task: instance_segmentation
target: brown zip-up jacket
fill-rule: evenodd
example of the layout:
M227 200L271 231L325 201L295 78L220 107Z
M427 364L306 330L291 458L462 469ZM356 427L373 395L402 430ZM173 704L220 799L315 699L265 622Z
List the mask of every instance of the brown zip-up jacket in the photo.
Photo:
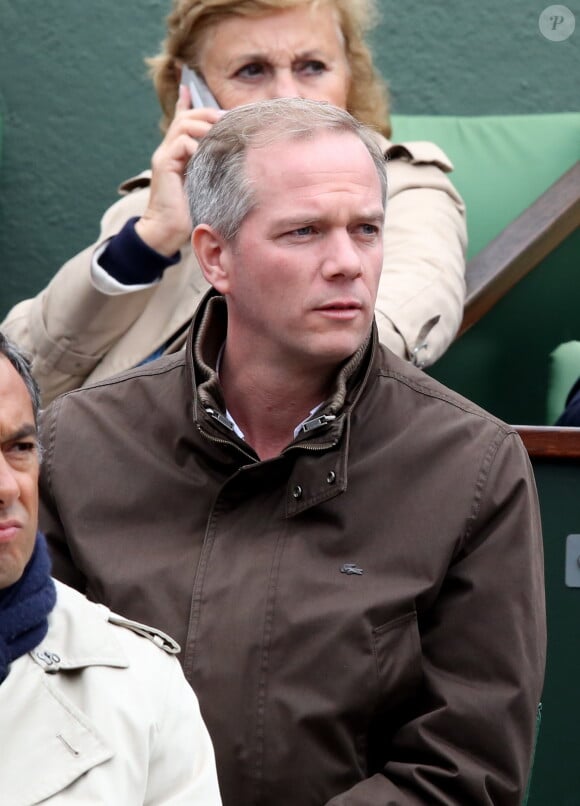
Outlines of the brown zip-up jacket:
M541 531L534 484L526 453L515 431L398 358L377 343L375 334L340 371L333 394L279 457L263 462L230 428L214 367L227 327L224 301L210 295L197 315L186 351L62 396L45 413L43 429L47 452L43 467L41 523L53 549L55 575L130 618L155 624L181 642L183 667L196 692L215 747L224 806L365 806L443 804L466 806L519 804L527 781L545 662L545 623Z

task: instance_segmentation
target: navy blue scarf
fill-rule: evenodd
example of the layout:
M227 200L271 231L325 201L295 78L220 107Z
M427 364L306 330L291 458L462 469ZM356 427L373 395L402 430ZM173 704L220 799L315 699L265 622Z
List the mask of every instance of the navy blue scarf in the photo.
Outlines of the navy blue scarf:
M56 589L50 574L51 567L50 560L44 536L38 532L33 553L20 579L12 585L0 591L0 684L7 677L10 665L14 660L32 650L45 638L48 628L48 616L56 602Z

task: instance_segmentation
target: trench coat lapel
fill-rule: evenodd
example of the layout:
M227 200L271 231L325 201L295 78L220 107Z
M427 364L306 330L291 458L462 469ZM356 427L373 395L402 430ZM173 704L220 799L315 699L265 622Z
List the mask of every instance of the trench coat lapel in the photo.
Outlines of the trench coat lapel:
M31 806L65 789L87 771L111 758L114 753L90 721L78 708L51 685L50 675L45 674L27 655L12 663L11 672L0 687L0 711L3 725L19 726L5 737L0 724L3 771L0 775L1 782L0 789L2 802L14 806Z

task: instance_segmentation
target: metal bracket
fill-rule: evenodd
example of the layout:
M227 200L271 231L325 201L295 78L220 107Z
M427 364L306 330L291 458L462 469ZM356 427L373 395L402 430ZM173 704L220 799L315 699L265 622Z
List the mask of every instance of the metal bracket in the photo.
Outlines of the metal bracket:
M566 545L565 580L566 586L574 588L580 588L580 534L571 534L567 536Z

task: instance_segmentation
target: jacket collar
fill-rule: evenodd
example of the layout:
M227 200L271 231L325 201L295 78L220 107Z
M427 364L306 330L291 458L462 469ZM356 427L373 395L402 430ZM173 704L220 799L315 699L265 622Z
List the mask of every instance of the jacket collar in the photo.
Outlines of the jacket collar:
M225 415L226 407L216 369L219 352L225 340L227 331L227 309L224 297L211 288L198 307L189 332L186 348L187 377L193 394L193 419L197 426L211 439L233 445L256 462L257 457L251 448L235 434ZM375 323L365 343L342 365L337 374L332 393L315 414L303 427L294 441L285 450L302 447L322 449L336 445L342 435L346 420L366 384L377 348L378 336Z
M129 663L108 622L110 613L107 608L90 603L77 592L56 581L57 603L49 618L49 629L46 639L34 650L13 663L9 674L0 689L0 697L3 723L10 727L10 746L4 749L10 775L3 776L2 803L36 804L58 795L92 769L114 757L113 747L94 722L67 694L67 688L59 685L59 671L79 670L91 666L127 667ZM104 696L98 689L87 691L87 697ZM34 673L35 663L46 672L46 677Z
M6 680L0 688L0 703L3 725L9 738L3 748L3 765L1 802L25 806L40 803L57 796L94 768L112 758L114 754L112 745L88 716L71 700L53 677L36 674L28 654L15 661ZM86 692L91 697L96 692Z
M1 803L34 804L44 802L66 790L91 770L115 756L115 743L110 741L102 719L98 723L90 713L83 710L83 701L95 703L107 696L102 677L89 675L55 674L97 666L127 668L129 661L111 623L127 628L151 640L161 649L173 654L179 649L176 643L159 631L126 619L110 612L106 607L89 602L78 592L56 581L57 603L49 618L49 629L46 639L33 652L22 656L13 663L8 677L0 687L0 713L10 735L9 745L3 748L3 760L7 774L2 776ZM84 696L71 698L70 693L75 687ZM76 795L70 794L70 803ZM39 666L46 674L39 673Z
M129 665L129 661L120 643L116 638L109 623L110 611L106 607L89 602L82 595L57 581L57 605L50 615L47 637L29 654L33 660L49 674L64 670L82 669L91 666L108 666L126 669Z

